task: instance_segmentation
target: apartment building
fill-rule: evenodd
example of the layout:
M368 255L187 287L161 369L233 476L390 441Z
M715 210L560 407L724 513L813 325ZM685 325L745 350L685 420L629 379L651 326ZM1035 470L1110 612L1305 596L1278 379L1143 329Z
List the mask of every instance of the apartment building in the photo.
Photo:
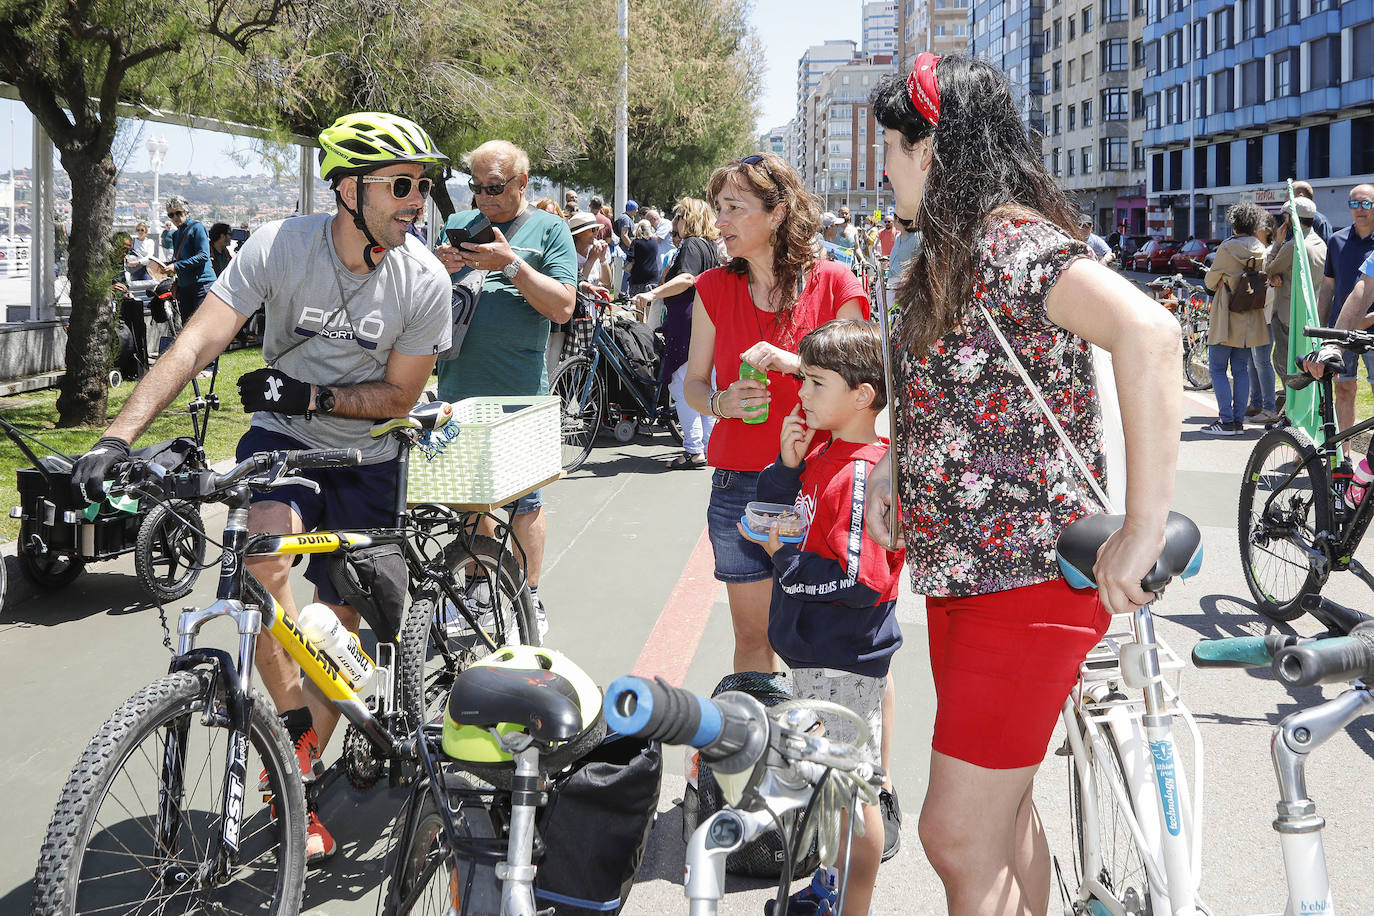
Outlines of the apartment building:
M818 169L816 160L811 156L812 148L811 139L816 127L812 122L813 96L823 75L855 59L857 52L856 42L850 40L838 40L811 47L799 58L797 72L797 115L794 121L795 128L794 157L791 161L801 174L808 186L813 186Z
M1145 121L1144 89L1145 59L1142 38L1145 20L1144 0L1053 0L1043 9L1041 37L1042 65L1043 158L1047 167L1084 212L1092 214L1096 229L1104 236L1124 223L1129 234L1146 232L1147 202L1144 189L1146 160L1142 137Z
M968 52L970 37L969 15L970 11L970 0L898 0L898 69L902 72L909 72L915 57L922 52L929 51L940 55Z
M1286 200L1286 179L1305 179L1315 187L1318 207L1337 227L1350 223L1345 194L1353 184L1374 181L1374 1L1360 0L1140 0L1145 3L1144 52L1145 143L1151 232L1176 238L1195 236L1226 237L1226 207L1250 199L1276 212Z
M862 6L861 33L862 37L861 52L865 57L877 54L896 55L897 39L898 12L896 0L877 0L877 2L865 2Z
M1016 91L1023 122L1032 130L1043 131L1042 46L1042 5L1025 0L973 0L969 13L969 53L990 62L1005 74Z
M850 61L821 76L810 100L807 121L811 125L809 161L816 163L815 173L807 181L808 187L821 198L825 209L833 211L848 205L855 214L887 209L891 202L891 192L882 190L882 135L868 103L869 95L882 79L894 71L893 55L883 54Z
M794 161L795 155L794 145L795 141L796 122L793 120L784 125L772 128L765 132L759 137L757 145L758 150L772 152L789 162Z

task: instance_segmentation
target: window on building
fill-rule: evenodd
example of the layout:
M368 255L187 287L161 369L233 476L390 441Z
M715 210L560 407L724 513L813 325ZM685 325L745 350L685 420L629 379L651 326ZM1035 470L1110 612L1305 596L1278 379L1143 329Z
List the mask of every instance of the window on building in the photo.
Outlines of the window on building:
M1121 171L1127 169L1127 137L1112 137L1099 140L1101 171Z
M1067 108L1067 130L1072 131L1076 130L1077 110L1077 106L1070 104Z
M1159 114L1159 95L1156 93L1146 96L1145 109L1146 129L1156 129L1160 127Z
M1264 16L1261 0L1240 0L1240 6L1242 29L1242 38L1246 40L1264 35Z
M1273 0L1271 16L1274 28L1282 28L1298 20L1297 0Z
M1077 37L1077 20L1075 16L1069 16L1067 23L1067 40L1071 42Z
M1061 117L1062 105L1057 104L1052 107L1051 124L1051 134L1058 135L1061 131Z
M1052 48L1051 39L1051 32L1049 28L1046 28L1043 33L1043 49L1048 50ZM985 21L987 20L980 20L980 24Z
M1081 56L1080 63L1080 72L1085 79L1092 73L1092 52L1088 51Z
M1207 164L1208 152L1208 148L1204 147L1194 148L1193 155L1193 178L1194 186L1198 187L1207 186L1208 182L1207 178L1208 172Z
M1220 187L1231 185L1231 154L1232 146L1229 142L1215 146L1215 167L1216 179L1215 186Z
M1200 59L1205 57L1207 53L1207 18L1200 18L1192 23L1192 54L1195 59Z
M1072 86L1076 84L1076 70L1077 60L1069 60L1067 64L1067 85Z
M1264 60L1249 60L1241 66L1241 106L1249 106L1259 104L1264 101L1263 73Z
M1131 117L1137 119L1145 117L1145 99L1143 90L1134 90L1132 93L1132 112Z
M1164 190L1164 154L1158 153L1151 156L1151 189L1157 191Z
M1183 109L1183 96L1182 87L1175 86L1166 89L1164 97L1165 101L1165 124L1178 124L1184 122Z
M1109 121L1118 120L1125 120L1128 116L1127 101L1129 89L1124 88L1102 90L1101 96L1103 120Z
M1051 73L1052 73L1051 84L1052 91L1057 92L1062 91L1062 64L1059 62L1053 62Z
M1286 131L1278 134L1278 173L1277 177L1279 181L1298 178L1297 147L1297 131Z
M849 120L852 116L852 105L847 105L833 104L829 106L829 117L833 120Z
M1175 30L1167 35L1164 42L1164 70L1171 70L1181 66L1185 61L1183 53L1184 43L1182 30Z
M1146 59L1145 54L1144 43L1142 39L1135 39L1132 43L1132 66L1135 68L1140 68L1145 66Z
M1055 177L1059 177L1061 174L1061 162L1062 160L1061 151L1058 147L1052 150L1052 172Z
M1147 6L1146 0L1133 0L1133 17L1140 17L1145 15Z
M1069 150L1066 158L1067 160L1067 177L1073 177L1076 173L1076 168L1077 160L1073 150Z
M1304 177L1311 178L1325 178L1330 176L1330 131L1329 124L1311 126L1307 131L1308 159Z
M1374 117L1366 117L1353 120L1351 124L1351 157L1352 173L1374 172Z
M1309 47L1309 72L1308 89L1314 90L1334 87L1340 84L1341 43L1339 34L1314 40Z
M1352 54L1352 80L1356 80L1374 77L1374 53L1369 53L1370 49L1374 49L1374 20L1355 27L1351 30L1351 49L1366 49L1365 53L1358 53Z
M1099 46L1103 72L1124 71L1128 69L1128 41L1124 37L1101 42Z
M1213 50L1222 50L1231 48L1234 44L1234 12L1232 7L1226 6L1216 12L1212 20Z
M1178 190L1182 188L1183 180L1183 158L1184 150L1181 149L1172 151L1168 153L1169 161L1169 178L1168 185L1170 190Z
M1080 151L1080 157L1082 172L1084 174L1091 174L1093 169L1092 150L1092 146L1083 146Z
M1160 41L1152 41L1145 45L1145 67L1147 76L1154 76L1160 73Z
M1283 98L1295 94L1297 88L1292 79L1293 67L1293 50L1281 51L1274 55L1272 63L1272 98Z
M1127 0L1102 0L1102 21L1109 22L1125 21L1128 17L1128 4Z
M1080 13L1081 29L1082 33L1086 34L1092 31L1093 27L1093 8L1090 6L1082 9Z
M1062 42L1062 20L1055 19L1052 25L1052 34L1053 42L1052 47L1057 48Z
M1334 9L1341 0L1311 0L1311 13L1314 15L1326 11L1330 9Z
M1234 96L1233 92L1234 72L1230 67L1219 71L1213 75L1212 86L1212 103L1209 109L1214 113L1222 113L1234 110Z
M1092 100L1085 100L1081 102L1081 119L1084 127L1091 126L1093 117L1092 110Z
M1132 141L1131 146L1132 162L1131 167L1135 170L1144 170L1146 158L1142 141Z
M1247 184L1258 184L1263 181L1263 137L1253 137L1245 140L1245 179Z

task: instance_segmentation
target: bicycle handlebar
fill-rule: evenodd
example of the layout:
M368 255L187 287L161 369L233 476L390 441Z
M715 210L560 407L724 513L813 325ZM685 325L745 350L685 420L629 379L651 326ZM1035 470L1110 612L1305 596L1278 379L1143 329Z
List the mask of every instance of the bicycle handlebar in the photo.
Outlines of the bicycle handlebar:
M1195 666L1202 668L1262 667L1271 665L1274 655L1285 647L1296 643L1297 637L1280 634L1271 634L1267 636L1236 637L1200 640L1192 649L1192 659Z
M773 726L760 702L744 693L730 692L714 698L707 698L668 684L661 679L650 680L633 676L621 676L606 689L603 711L608 727L622 734L646 737L668 744L689 745L700 749L701 759L728 773L742 772L757 763L767 749Z
M1374 624L1360 624L1348 636L1328 638L1286 647L1276 654L1274 661L1275 674L1287 687L1306 687L1324 683L1345 682L1356 680L1374 680Z
M332 449L294 450L285 451L282 460L288 467L301 468L313 468L347 466L357 466L362 464L362 453L360 449L333 448Z

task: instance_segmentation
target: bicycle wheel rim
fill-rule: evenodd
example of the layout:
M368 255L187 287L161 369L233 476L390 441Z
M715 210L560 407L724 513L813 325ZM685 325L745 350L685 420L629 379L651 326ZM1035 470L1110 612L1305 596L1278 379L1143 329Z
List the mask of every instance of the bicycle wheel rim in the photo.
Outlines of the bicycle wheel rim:
M1287 621L1302 615L1301 598L1318 587L1319 581L1308 551L1315 550L1316 534L1328 526L1326 473L1317 465L1313 447L1287 430L1274 430L1261 439L1247 463L1238 506L1239 549L1246 582L1260 612L1273 619Z
M201 881L204 853L221 829L226 756L231 734L225 729L200 724L200 695L187 695L148 716L90 801L90 826L71 865L73 884L73 914L146 914L174 912L215 912L238 913L277 912L288 895L298 900L299 888L290 888L289 869L282 864L292 858L268 802L246 785L239 837L240 861L218 880ZM289 775L264 747L271 738L256 727L251 729L244 779L253 779L259 768L267 769L270 796L282 795ZM185 750L181 757L181 793L162 792L169 745L184 731ZM157 835L160 803L178 793L181 802L168 808L179 816L171 850L160 850Z
M591 451L600 426L604 409L604 393L601 380L596 374L591 360L585 357L578 357L561 366L550 385L550 393L560 398L561 409L562 465L566 472L575 471L585 462Z
M1096 841L1103 862L1096 878L1125 909L1127 916L1149 916L1152 912L1147 871L1131 831L1126 813L1119 808L1109 780L1115 778L1125 784L1124 771L1118 748L1109 740L1104 743L1110 752L1106 761L1096 755L1091 756L1090 765L1098 826ZM1076 758L1069 756L1069 770L1071 801L1075 827L1075 876L1081 888L1085 880L1087 838L1084 834L1084 802ZM1088 735L1083 734L1084 746L1091 747Z

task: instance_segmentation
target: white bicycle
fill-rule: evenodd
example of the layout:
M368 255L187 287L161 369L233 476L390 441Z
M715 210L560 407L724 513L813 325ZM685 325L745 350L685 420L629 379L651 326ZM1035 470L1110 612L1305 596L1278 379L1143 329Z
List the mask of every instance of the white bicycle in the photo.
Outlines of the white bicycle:
M1201 735L1191 714L1166 676L1182 669L1182 661L1157 634L1149 604L1114 618L1108 632L1081 664L1079 681L1061 710L1067 739L1057 753L1068 760L1073 840L1074 887L1067 887L1062 870L1059 878L1067 912L1079 916L1187 916L1210 912L1200 901L1203 756ZM1077 521L1064 529L1057 543L1058 560L1070 586L1095 587L1092 569L1099 548L1124 522L1124 516L1097 515ZM1195 524L1177 512L1169 515L1164 553L1141 586L1159 596L1172 577L1191 577L1201 566L1201 535ZM1191 766L1181 766L1173 733L1176 718L1190 731L1193 749ZM1193 792L1189 792L1188 771L1192 772Z
M1275 727L1270 749L1280 794L1273 829L1279 834L1288 892L1285 916L1335 915L1322 836L1325 822L1307 793L1305 771L1306 761L1317 748L1374 708L1374 698L1368 685L1374 682L1374 623L1367 616L1314 595L1306 609L1338 634L1311 639L1279 634L1257 637L1238 637L1199 641L1193 651L1193 662L1200 667L1272 667L1277 680L1289 688L1350 681L1351 687L1336 697L1288 715Z

